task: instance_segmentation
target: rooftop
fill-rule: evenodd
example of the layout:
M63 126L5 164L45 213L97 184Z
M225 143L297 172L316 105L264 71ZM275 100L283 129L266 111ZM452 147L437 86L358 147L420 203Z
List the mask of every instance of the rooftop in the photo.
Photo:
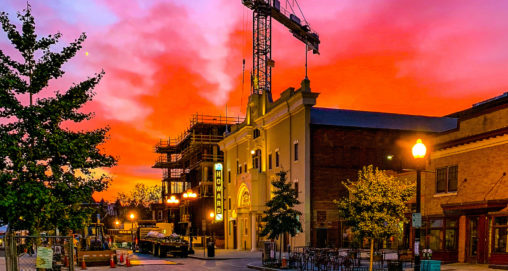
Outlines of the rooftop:
M325 108L315 108L311 108L311 124L347 127L402 130L426 132L442 132L457 128L457 119L449 117L434 117L400 114L375 112Z

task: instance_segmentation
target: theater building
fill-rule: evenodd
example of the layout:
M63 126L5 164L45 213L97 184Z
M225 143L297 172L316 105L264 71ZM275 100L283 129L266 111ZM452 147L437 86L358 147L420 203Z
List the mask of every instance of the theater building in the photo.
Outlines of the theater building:
M356 179L358 170L365 165L373 164L378 167L399 172L411 166L410 149L417 137L429 138L439 133L456 128L458 122L452 117L431 117L325 108L314 107L319 94L311 91L309 80L303 80L300 89L290 88L281 93L280 98L272 102L271 93L250 94L245 122L231 126L231 131L218 143L224 155L224 229L226 248L248 250L256 250L264 240L258 235L262 227L260 222L266 203L271 197L272 186L271 182L277 172L283 170L288 172L287 177L297 191L300 205L296 207L303 215L299 218L304 230L293 238L285 237L285 243L294 246L310 245L320 247L328 246L335 247L344 246L345 242L343 238L345 230L342 226L333 200L346 196L346 191L341 182L349 179Z
M440 134L434 138L434 145L427 161L426 172L422 180L422 212L424 217L422 234L423 246L432 249L434 258L449 262L488 263L492 265L508 265L508 179L507 175L508 169L508 92L498 97L474 105L469 109L452 114L447 117L459 119L457 128Z

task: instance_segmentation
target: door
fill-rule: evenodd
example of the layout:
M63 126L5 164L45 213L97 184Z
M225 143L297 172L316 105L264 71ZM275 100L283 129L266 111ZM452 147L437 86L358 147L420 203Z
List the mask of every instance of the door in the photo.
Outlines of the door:
M316 247L321 248L322 248L326 247L327 243L327 229L325 228L319 228L315 230L317 231L316 234L317 235L316 242Z
M484 214L479 216L469 216L467 220L467 259L468 263L474 263L483 264L487 263L487 255L488 257L487 248L488 225L487 218Z
M233 241L234 247L232 248L237 249L238 247L237 230L237 225L236 220L233 220Z

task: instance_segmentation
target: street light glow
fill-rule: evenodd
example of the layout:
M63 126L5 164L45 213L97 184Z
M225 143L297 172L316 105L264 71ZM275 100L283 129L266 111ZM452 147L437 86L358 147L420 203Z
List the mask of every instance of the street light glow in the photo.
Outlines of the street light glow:
M116 225L119 225L120 223L117 219L115 222Z
M173 194L168 200L167 198L167 203L170 204L178 204L179 202L179 201Z
M214 218L215 215L214 212L210 212L210 215L209 213L210 218Z
M135 217L134 213L131 213L129 216L129 217L132 221Z
M421 139L417 139L416 143L413 147L412 149L412 153L414 158L424 158L426 153L426 146L423 144Z

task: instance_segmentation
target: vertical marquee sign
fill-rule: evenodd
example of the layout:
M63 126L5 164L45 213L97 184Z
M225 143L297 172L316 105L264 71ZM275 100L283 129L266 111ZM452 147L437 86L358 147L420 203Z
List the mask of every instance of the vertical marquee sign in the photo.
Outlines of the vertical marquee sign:
M214 184L215 202L215 221L222 221L223 219L223 177L222 164L220 163L216 163L214 167L215 169L215 180Z

